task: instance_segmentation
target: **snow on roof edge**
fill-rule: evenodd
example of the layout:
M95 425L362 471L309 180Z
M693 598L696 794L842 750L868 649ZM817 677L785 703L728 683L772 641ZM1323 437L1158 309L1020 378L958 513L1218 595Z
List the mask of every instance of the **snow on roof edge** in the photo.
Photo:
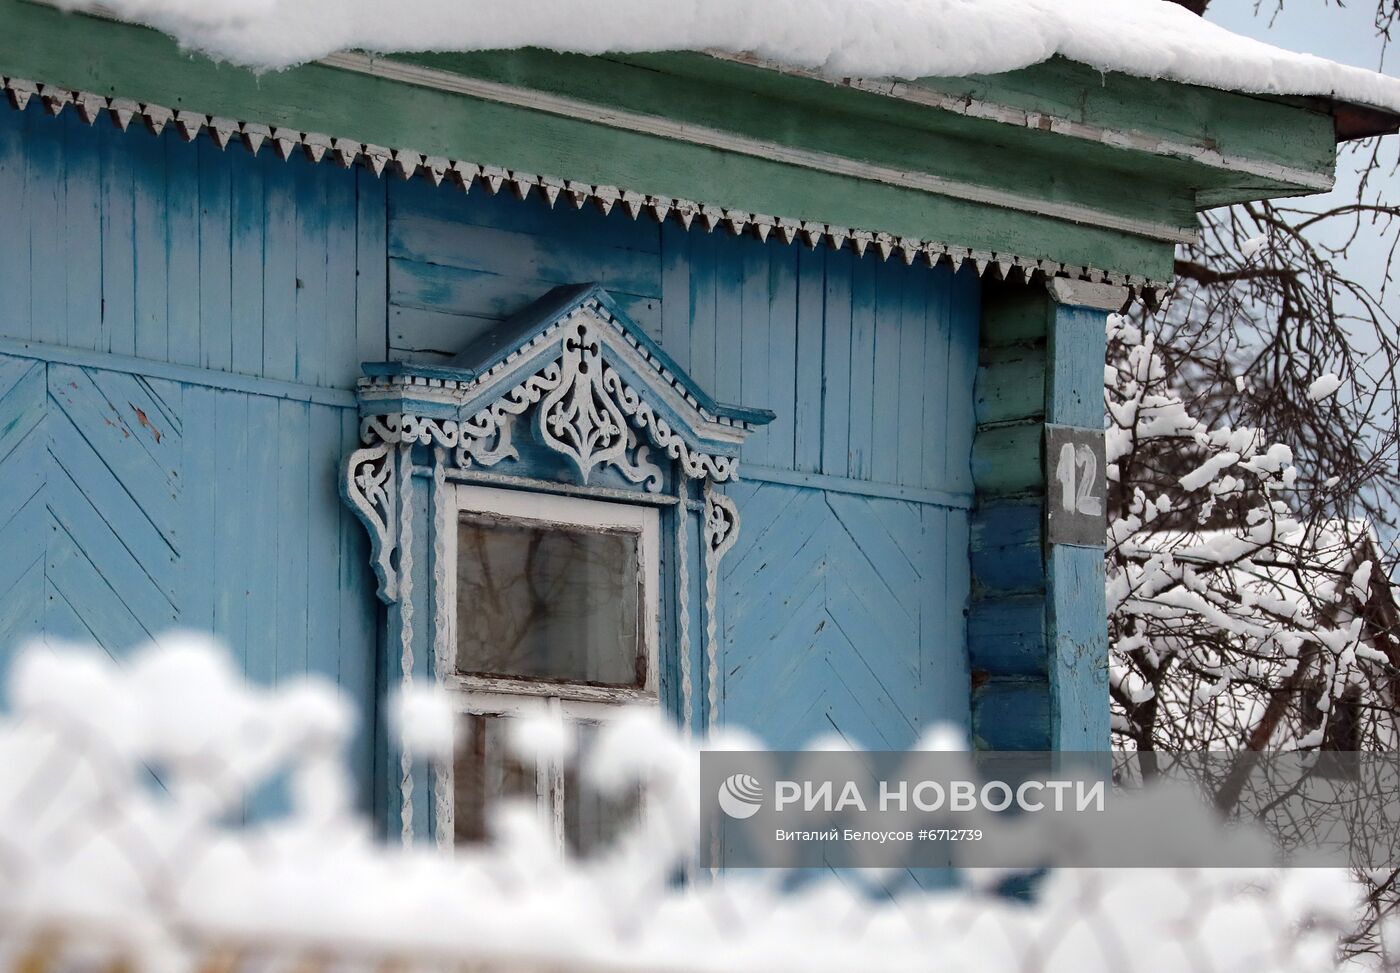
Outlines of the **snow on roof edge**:
M716 49L751 53L769 61L843 77L919 77L1001 73L1033 65L1058 55L1099 69L1253 94L1324 97L1400 115L1400 79L1279 48L1232 33L1166 0L1101 0L606 0L606 12L577 0L513 0L508 8L478 0L269 0L101 0L101 12L166 31L186 47L246 67L273 71L352 48L378 52L467 51L535 47L587 54ZM92 9L91 0L53 0L59 7Z

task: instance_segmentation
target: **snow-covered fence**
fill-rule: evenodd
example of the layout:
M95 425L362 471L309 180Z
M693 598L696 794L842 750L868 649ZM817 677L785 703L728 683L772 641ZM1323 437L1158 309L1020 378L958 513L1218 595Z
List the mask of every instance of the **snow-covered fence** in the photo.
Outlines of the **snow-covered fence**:
M181 637L140 650L119 665L97 651L35 645L21 654L9 677L7 712L0 720L0 969L29 973L82 969L214 971L447 968L493 971L696 971L1105 970L1328 970L1356 906L1348 878L1331 871L1061 870L1042 878L1030 903L982 890L1007 876L971 873L957 890L923 891L890 870L832 875L791 888L777 871L675 880L690 861L698 827L698 747L641 713L606 728L580 766L591 786L606 790L645 787L642 820L606 850L584 860L561 859L535 811L519 806L499 814L492 843L444 851L377 844L368 822L353 813L343 750L352 727L351 711L331 686L308 681L264 689L244 685L215 646ZM450 719L430 694L401 703L399 729L430 757L451 745ZM246 796L276 778L286 782L289 810L261 823L241 824ZM526 726L521 747L550 748L559 735ZM749 742L723 732L703 744L732 748Z

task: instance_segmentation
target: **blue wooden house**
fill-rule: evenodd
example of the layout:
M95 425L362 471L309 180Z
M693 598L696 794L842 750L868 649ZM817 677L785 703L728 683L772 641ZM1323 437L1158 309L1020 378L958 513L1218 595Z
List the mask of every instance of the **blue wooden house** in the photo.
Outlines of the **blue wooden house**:
M902 748L937 720L962 724L984 748L1101 748L1108 738L1103 577L1102 365L1105 315L1156 296L1203 206L1320 191L1331 185L1337 140L1395 129L1393 115L1329 99L1266 97L1111 74L1059 59L1008 75L881 83L823 78L723 54L582 57L537 51L381 57L350 52L263 77L185 54L158 32L15 0L0 6L0 492L0 646L37 634L97 642L115 655L173 626L217 633L257 681L318 672L355 699L365 723L355 757L365 800L395 831L472 838L491 793L531 788L556 809L561 833L582 842L606 815L577 796L562 769L516 767L498 746L505 721L530 710L556 710L586 734L625 701L658 707L692 729L735 722L781 748L834 732L868 748ZM455 766L424 775L384 743L378 701L408 678L442 680L475 730Z

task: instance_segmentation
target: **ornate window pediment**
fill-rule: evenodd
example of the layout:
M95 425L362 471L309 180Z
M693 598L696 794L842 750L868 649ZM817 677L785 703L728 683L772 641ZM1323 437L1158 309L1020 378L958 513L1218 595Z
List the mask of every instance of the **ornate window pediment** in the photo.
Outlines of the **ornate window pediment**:
M773 420L772 412L714 402L598 284L558 287L523 311L480 336L447 365L392 362L366 364L358 388L363 448L351 455L342 480L342 494L370 532L380 597L388 603L398 599L394 557L398 545L396 455L411 463L411 447L422 446L438 461L460 470L487 470L520 455L516 443L525 422L533 440L569 461L580 485L588 485L600 467L612 467L643 491L658 493L670 482L697 481L723 482L736 477L739 450L748 432ZM666 463L674 463L675 478L667 478Z

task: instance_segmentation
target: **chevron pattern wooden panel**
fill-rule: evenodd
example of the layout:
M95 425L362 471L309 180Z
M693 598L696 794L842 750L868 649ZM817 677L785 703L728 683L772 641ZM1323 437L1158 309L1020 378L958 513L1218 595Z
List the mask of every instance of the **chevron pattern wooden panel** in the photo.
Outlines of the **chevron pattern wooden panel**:
M116 656L176 626L213 633L225 641L249 677L265 683L312 671L339 683L364 709L366 727L372 727L376 627L364 535L337 497L336 475L341 457L358 438L355 410L288 398L286 387L256 394L108 368L0 354L0 680L21 640L37 635L99 645ZM356 742L354 755L367 794L372 756L368 729Z
M0 503L0 548L14 553L0 570L0 641L9 647L16 638L41 630L50 636L97 643L115 654L179 623L177 600L181 456L180 387L175 383L117 372L18 358L0 358Z
M46 368L42 362L0 356L0 553L0 653L7 652L15 637L38 630L43 615L45 563L48 530L43 487L47 465L45 417L47 411Z
M739 483L728 488L742 514L739 542L724 561L721 600L723 638L721 719L747 726L774 748L796 748L834 733L859 746L876 749L907 747L932 720L965 721L968 686L962 629L966 590L966 513L902 501L772 484Z

